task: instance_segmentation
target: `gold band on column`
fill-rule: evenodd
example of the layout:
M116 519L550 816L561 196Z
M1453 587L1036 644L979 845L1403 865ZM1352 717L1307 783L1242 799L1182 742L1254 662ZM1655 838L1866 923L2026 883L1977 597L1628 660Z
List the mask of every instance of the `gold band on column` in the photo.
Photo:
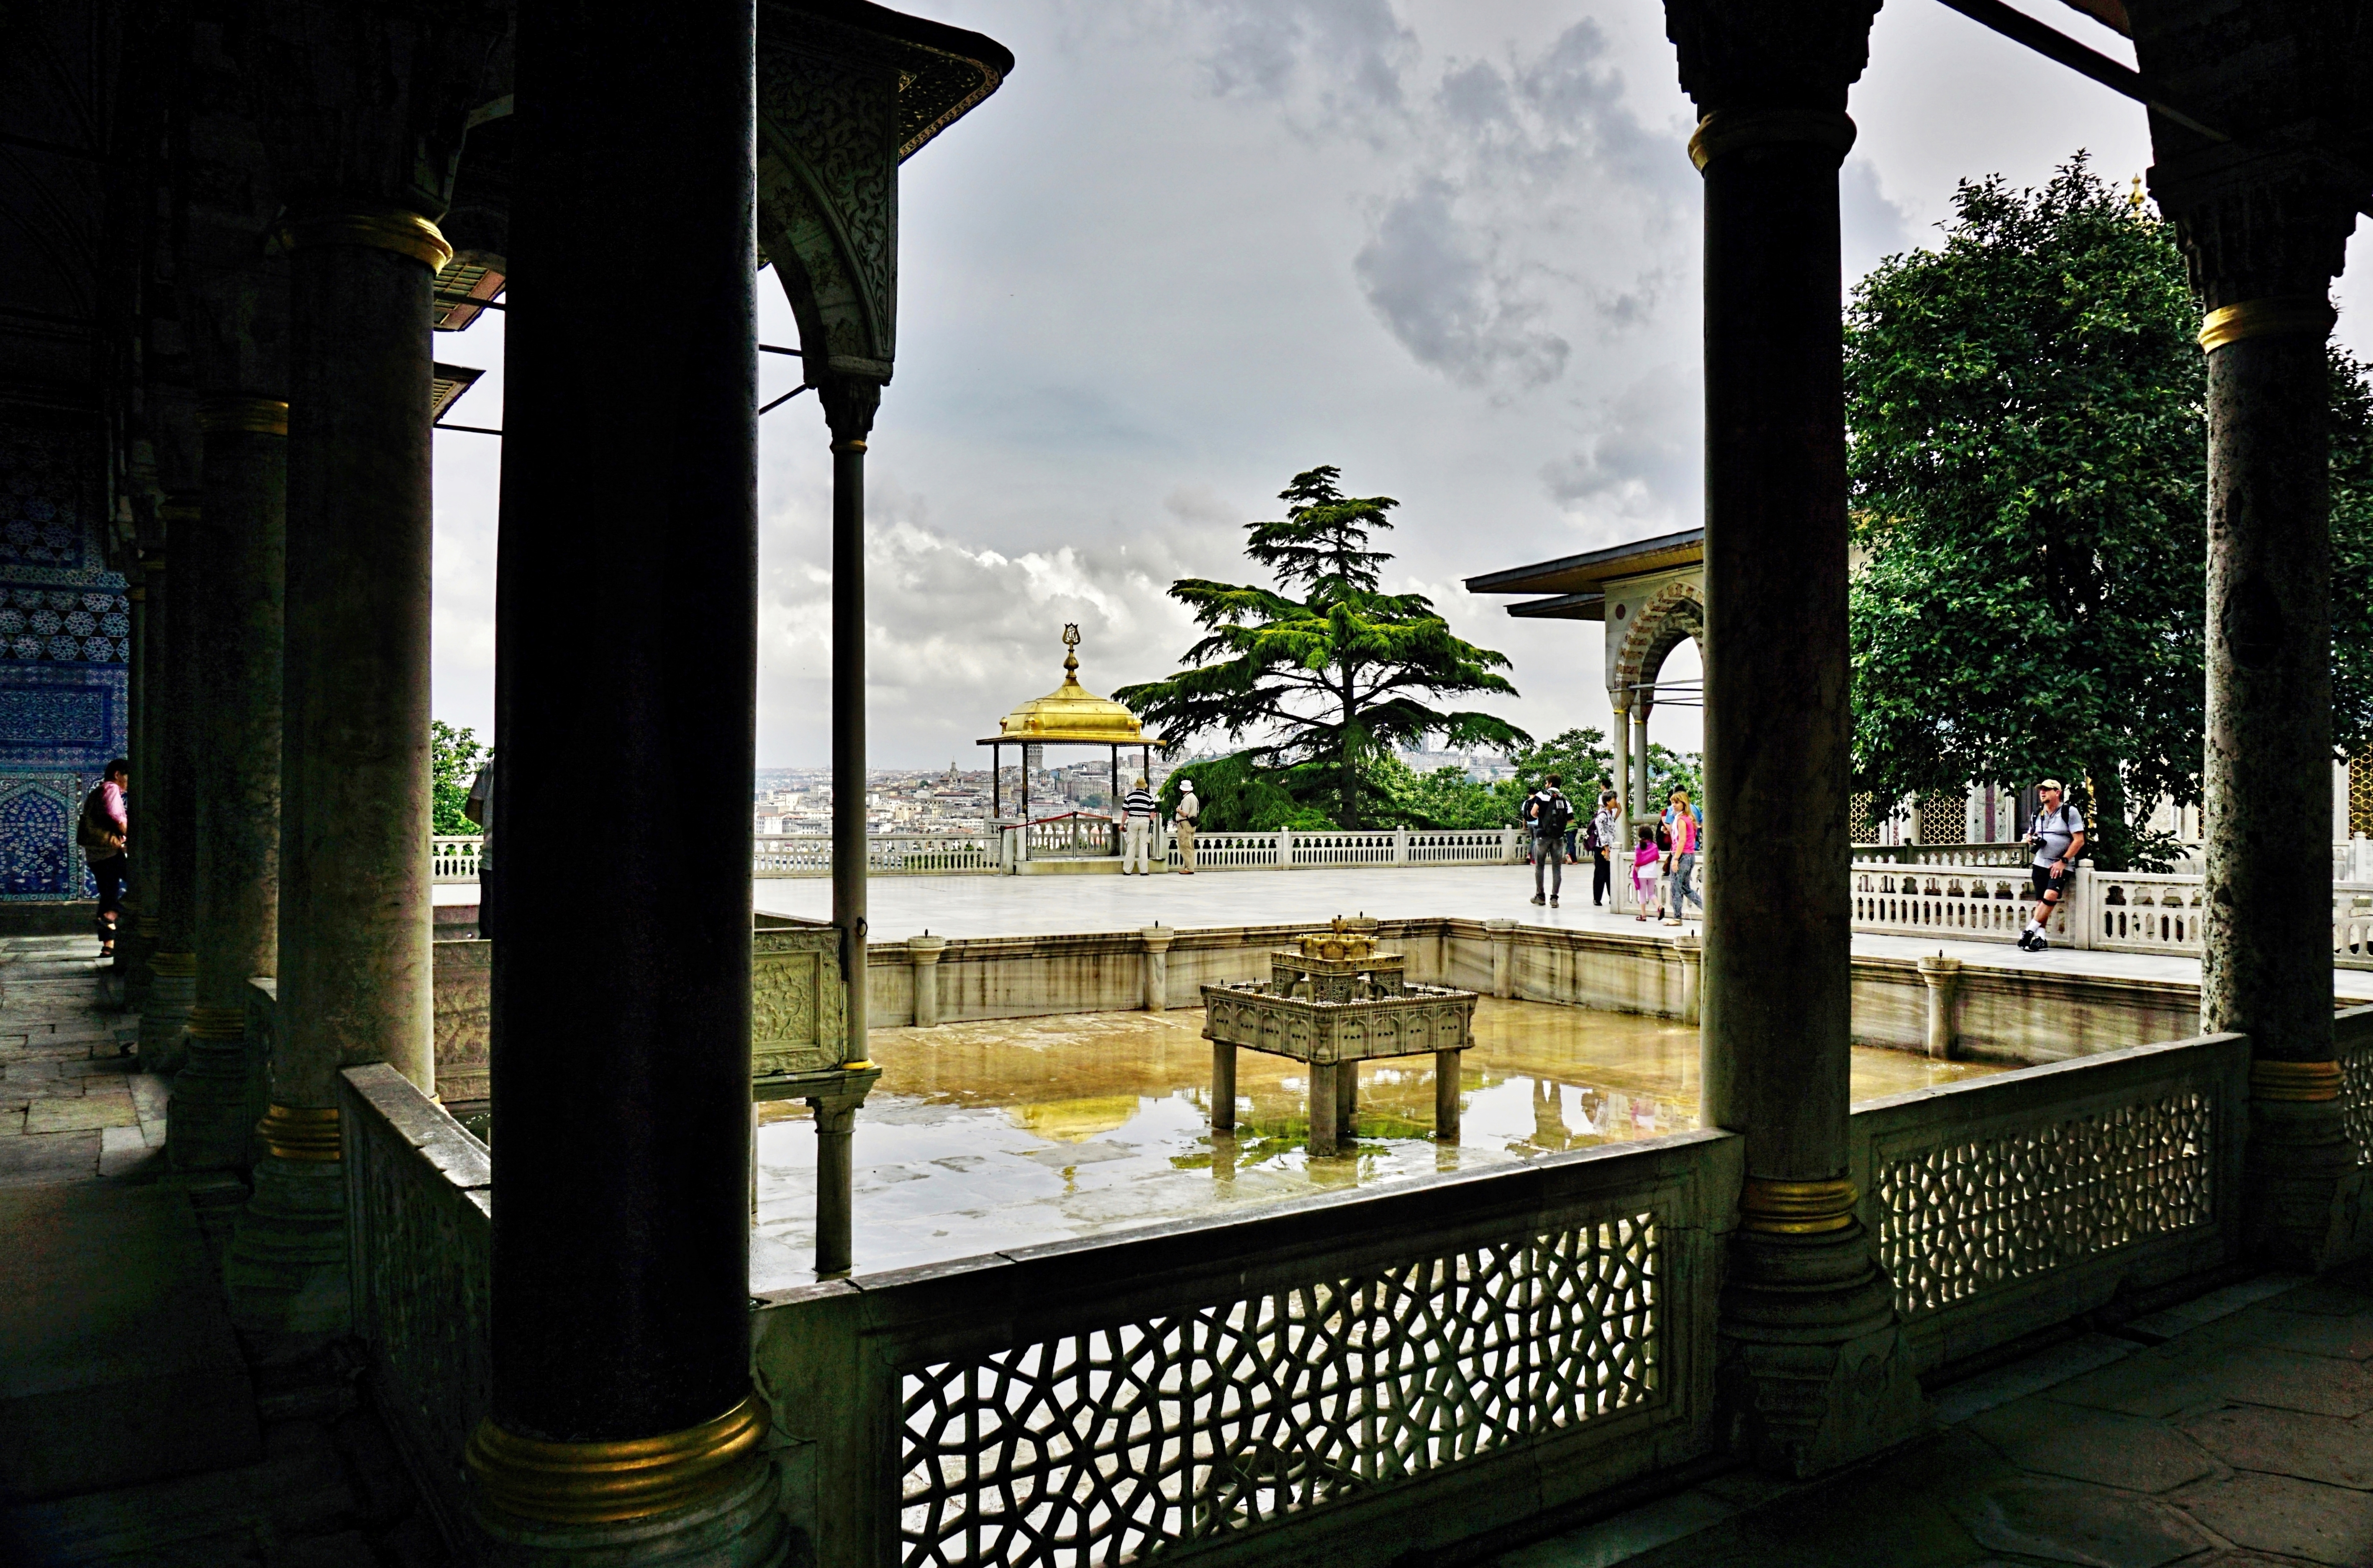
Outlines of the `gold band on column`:
M246 1031L246 1016L243 1009L200 1004L192 1008L187 1025L188 1033L193 1038L223 1041L243 1040Z
M1745 147L1789 143L1810 143L1833 151L1841 159L1854 143L1857 133L1853 121L1842 111L1789 109L1718 110L1702 118L1687 146L1692 163L1701 173L1717 156Z
M306 1163L334 1163L342 1159L339 1112L336 1107L291 1107L273 1103L255 1129L268 1156L288 1161Z
M1817 1234L1843 1229L1852 1223L1859 1194L1852 1182L1842 1178L1798 1181L1749 1177L1744 1182L1739 1200L1741 1228L1768 1234L1796 1235Z
M2337 1060L2301 1062L2260 1059L2251 1063L2250 1086L2252 1098L2262 1101L2306 1102L2330 1102L2341 1097L2343 1072Z
M2325 335L2336 322L2336 313L2327 298L2312 296L2264 298L2220 307L2208 312L2197 337L2205 353L2247 338L2270 335Z
M853 438L847 439L834 442L830 450L836 453L865 453L868 449L866 440L862 438Z
M600 1524L643 1517L696 1504L734 1483L733 1462L756 1452L769 1424L766 1407L752 1394L717 1418L683 1431L648 1438L566 1444L522 1437L505 1431L489 1418L482 1421L466 1445L465 1459L484 1500L502 1513L527 1519L564 1524Z
M158 952L150 955L147 961L153 975L171 978L194 978L197 969L195 954L190 953ZM142 922L145 929L152 924L145 916ZM154 934L152 930L143 929L143 936Z
M402 209L379 212L326 213L289 219L276 233L281 247L292 251L332 245L361 246L390 251L416 259L437 272L451 259L453 249L432 221Z
M195 415L201 432L242 432L285 437L287 433L288 406L286 402L239 394L211 396L200 402Z

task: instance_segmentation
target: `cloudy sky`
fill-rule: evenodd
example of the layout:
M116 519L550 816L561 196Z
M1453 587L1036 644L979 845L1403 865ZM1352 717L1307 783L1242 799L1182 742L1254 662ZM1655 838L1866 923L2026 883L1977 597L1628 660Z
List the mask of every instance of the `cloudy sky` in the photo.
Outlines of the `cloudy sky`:
M1192 628L1163 591L1177 576L1241 574L1242 524L1280 513L1273 497L1298 470L1335 462L1353 492L1399 497L1387 587L1429 593L1461 635L1507 653L1521 697L1496 706L1536 735L1607 722L1597 626L1517 622L1457 586L1463 577L1696 524L1701 516L1698 189L1684 146L1693 119L1653 0L906 0L906 8L999 38L1019 63L1001 90L904 167L899 358L870 448L870 745L875 766L975 766L974 738L1059 678L1061 624L1081 623L1082 678L1099 693L1171 670ZM1861 135L1843 173L1846 280L1888 253L1933 242L1958 179L1994 172L2031 184L2078 148L2121 182L2149 162L2141 110L1927 0L1891 0L1851 107ZM812 396L768 414L762 425L759 765L787 767L828 760L829 457ZM438 717L490 732L497 440L451 432L438 437L435 688ZM490 311L438 355L491 369L450 418L500 424L501 318ZM2341 288L2343 340L2373 353L2373 280ZM2020 4L2125 62L2131 46L2052 0ZM760 280L762 336L796 345L790 314L770 275ZM1664 709L1654 738L1694 749L1695 713ZM794 362L764 356L765 397L796 385ZM1686 648L1666 678L1697 676Z

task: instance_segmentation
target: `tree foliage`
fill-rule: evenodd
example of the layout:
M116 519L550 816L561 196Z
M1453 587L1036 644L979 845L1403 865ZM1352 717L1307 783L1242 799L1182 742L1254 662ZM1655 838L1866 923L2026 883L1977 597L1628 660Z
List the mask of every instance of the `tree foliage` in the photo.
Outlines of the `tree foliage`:
M483 829L465 815L462 807L485 755L471 728L453 728L439 720L431 720L433 834L450 836L478 835Z
M2092 779L2102 863L2120 866L2133 846L2125 802L2197 800L2204 695L2204 375L2182 263L2168 227L2096 177L2079 155L2040 190L2012 191L1997 178L1960 184L1943 249L1888 258L1858 286L1847 319L1847 399L1855 543L1866 556L1852 594L1856 787L1886 799L1989 781L2021 786L2046 775Z
M1393 497L1343 496L1335 466L1324 466L1298 474L1280 497L1290 504L1284 520L1248 523L1245 555L1271 573L1273 588L1179 579L1169 594L1191 609L1205 635L1182 656L1180 674L1123 688L1114 695L1167 737L1173 753L1201 735L1257 741L1242 754L1253 769L1317 768L1332 782L1332 819L1346 827L1372 822L1379 797L1362 765L1438 734L1451 746L1522 743L1529 737L1493 715L1471 710L1441 711L1425 700L1481 695L1515 696L1504 656L1458 639L1424 595L1382 592L1379 568L1392 556L1369 547L1373 531L1389 528Z
M2205 369L2195 336L2198 315L2170 227L2096 177L2080 154L2039 191L2011 191L1998 178L1959 186L1943 249L1891 258L1863 280L1848 312L1846 373L1855 543L1866 555L1852 592L1856 787L1887 800L1988 782L2018 788L2057 775L2085 792L2098 831L2090 852L2108 869L2157 862L2166 849L2134 826L2157 800L2199 801L2205 685ZM2373 743L2373 404L2365 367L2335 350L2332 358L2334 742L2342 757Z

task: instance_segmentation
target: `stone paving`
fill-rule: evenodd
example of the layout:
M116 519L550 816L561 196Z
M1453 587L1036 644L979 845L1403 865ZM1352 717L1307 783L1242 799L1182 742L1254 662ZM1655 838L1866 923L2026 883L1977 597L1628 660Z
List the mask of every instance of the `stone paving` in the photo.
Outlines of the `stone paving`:
M2074 1562L2099 1568L2227 1568L2282 1564L2362 1568L2373 1562L2373 1263L2315 1281L2268 1275L2098 1334L2078 1335L1993 1372L1933 1391L1939 1432L1868 1467L1826 1481L1791 1488L1736 1473L1499 1559L1496 1568L1898 1568Z
M359 1359L344 1352L302 1369L259 1368L237 1409L176 1411L208 1433L197 1442L173 1424L120 1414L146 1377L158 1397L189 1402L148 1365L181 1371L191 1318L223 1310L191 1294L216 1282L210 1258L176 1273L148 1256L110 1257L125 1246L154 1250L154 1234L120 1222L129 1198L181 1203L183 1231L194 1223L163 1156L169 1081L137 1073L118 1046L137 1036L137 1019L101 1004L102 968L90 936L0 939L0 1188L19 1189L0 1209L0 1404L38 1397L78 1375L92 1388L80 1410L101 1427L122 1426L115 1452L104 1451L105 1433L61 1433L101 1445L82 1481L29 1480L23 1466L0 1468L0 1562L6 1568L450 1568L450 1560L374 1411L357 1397ZM125 1473L130 1445L168 1436L176 1450L134 1469L154 1479L113 1486L95 1476ZM9 1502L24 1485L41 1500ZM78 1462L52 1453L53 1469Z
M0 1188L126 1174L162 1158L168 1093L166 1080L138 1071L121 1047L137 1037L137 1018L99 1006L99 980L108 966L96 957L97 940L87 937L23 937L0 940Z

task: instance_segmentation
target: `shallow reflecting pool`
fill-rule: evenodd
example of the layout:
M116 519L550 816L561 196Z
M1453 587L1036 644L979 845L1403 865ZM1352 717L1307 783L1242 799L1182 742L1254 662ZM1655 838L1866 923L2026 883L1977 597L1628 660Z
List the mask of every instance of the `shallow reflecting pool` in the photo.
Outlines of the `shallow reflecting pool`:
M1452 1146L1432 1141L1433 1072L1430 1055L1362 1066L1354 1151L1313 1160L1304 1151L1306 1080L1301 1064L1245 1049L1237 1053L1238 1129L1214 1138L1208 1107L1210 1057L1199 1011L1079 1014L873 1031L870 1053L884 1073L855 1131L855 1252L859 1271L908 1266L1429 1173L1491 1166L1556 1151L1685 1130L1695 1125L1699 1089L1697 1029L1647 1017L1483 998L1475 1017L1476 1046L1466 1054L1462 1141ZM811 1279L815 1141L804 1105L761 1106L759 1204L752 1262L753 1289L777 1288ZM1859 1100L2000 1071L1985 1063L1935 1063L1905 1052L1856 1048L1851 1089Z

